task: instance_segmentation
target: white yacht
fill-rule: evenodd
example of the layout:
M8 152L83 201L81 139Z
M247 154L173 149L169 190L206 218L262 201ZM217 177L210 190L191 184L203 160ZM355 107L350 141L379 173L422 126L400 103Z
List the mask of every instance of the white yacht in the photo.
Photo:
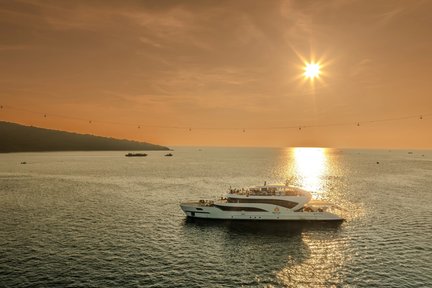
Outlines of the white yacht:
M327 202L316 200L312 200L312 196L311 192L296 186L288 185L266 185L265 182L263 186L255 186L244 189L230 189L226 195L218 200L202 200L190 202L184 202L180 204L181 208L188 217L195 218L220 219L227 220L251 220L300 221L304 220L309 221L341 221L345 219L335 214L336 210L342 210L342 208Z

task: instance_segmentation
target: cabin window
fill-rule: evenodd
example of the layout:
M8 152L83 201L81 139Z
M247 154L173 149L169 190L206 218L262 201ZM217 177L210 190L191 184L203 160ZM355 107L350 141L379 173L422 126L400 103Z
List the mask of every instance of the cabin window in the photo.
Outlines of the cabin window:
M228 199L228 202L233 203L255 203L270 204L285 207L290 209L296 206L299 203L286 200L276 199L263 199L245 198L239 198L235 199Z
M223 206L216 205L214 206L222 210L227 211L246 211L263 212L269 212L266 210L254 207L241 207Z

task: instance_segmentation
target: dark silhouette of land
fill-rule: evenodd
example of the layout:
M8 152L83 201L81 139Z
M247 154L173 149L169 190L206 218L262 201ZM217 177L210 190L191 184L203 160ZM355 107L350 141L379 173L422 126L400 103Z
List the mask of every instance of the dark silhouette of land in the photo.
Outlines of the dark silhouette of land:
M54 151L113 151L136 150L170 150L168 147L142 142L110 138L84 134L80 134L56 130L47 129L30 126L26 126L14 123L0 121L0 152L31 152Z

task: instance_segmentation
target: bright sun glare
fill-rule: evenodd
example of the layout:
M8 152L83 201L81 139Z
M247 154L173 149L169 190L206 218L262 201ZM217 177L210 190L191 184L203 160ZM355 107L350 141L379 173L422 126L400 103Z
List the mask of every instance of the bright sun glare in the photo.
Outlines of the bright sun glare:
M307 189L314 191L317 191L322 189L323 182L322 177L326 172L328 168L327 159L327 150L323 148L294 148L294 159L296 174L300 177L301 181L301 185Z
M316 63L307 63L304 70L305 70L304 75L306 78L313 79L319 77L320 73L320 65Z

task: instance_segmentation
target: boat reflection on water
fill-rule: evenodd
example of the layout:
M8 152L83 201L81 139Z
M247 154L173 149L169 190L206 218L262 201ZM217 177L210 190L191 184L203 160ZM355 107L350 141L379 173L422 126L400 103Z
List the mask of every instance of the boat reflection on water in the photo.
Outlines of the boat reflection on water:
M323 287L340 285L337 274L333 268L344 265L346 256L344 245L341 245L341 224L325 222L288 222L270 223L242 221L221 221L197 219L188 219L184 222L182 235L186 238L188 243L194 243L197 247L205 247L205 253L213 256L211 261L222 267L215 268L216 271L222 270L232 287L248 286L269 287L313 287L317 285ZM188 264L192 267L204 265L194 259Z
M225 229L232 232L233 231L244 234L263 234L267 235L272 234L276 235L281 233L286 236L293 235L300 235L306 231L339 231L342 222L338 221L252 221L245 220L243 221L217 220L200 218L193 218L187 217L184 221L184 225L189 228L210 227L218 229Z
M307 246L310 252L309 257L300 262L292 263L288 263L276 273L276 277L281 286L291 287L297 287L301 283L306 286L311 287L340 287L343 283L343 278L341 272L350 260L352 256L349 252L348 239L339 234L335 234L310 231L302 234L302 239ZM320 273L317 275L317 270ZM296 285L292 286L294 282Z
M213 244L210 249L215 249L221 262L226 263L238 263L235 274L242 279L239 285L232 285L240 287L246 284L254 286L259 283L255 282L257 277L266 278L269 284L278 284L274 272L283 270L287 266L287 261L299 265L310 257L310 250L307 244L302 239L302 225L277 225L248 222L213 221L198 219L189 219L184 222L185 237L190 238L190 241L194 241L199 237L201 245L209 242ZM249 271L253 271L255 275L251 275Z

